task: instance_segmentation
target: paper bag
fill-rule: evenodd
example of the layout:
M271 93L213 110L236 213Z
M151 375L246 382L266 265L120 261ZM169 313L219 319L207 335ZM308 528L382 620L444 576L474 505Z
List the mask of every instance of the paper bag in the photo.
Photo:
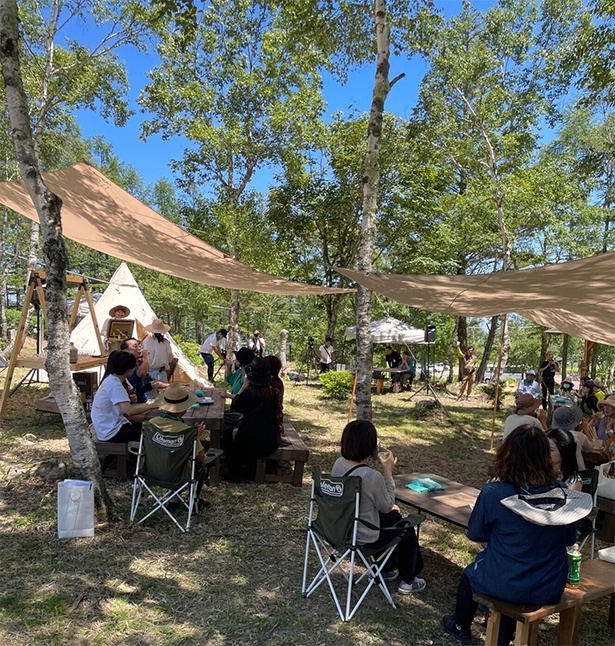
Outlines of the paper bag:
M58 538L89 537L94 536L94 492L93 485L90 481L66 480L58 483Z
M597 491L597 495L604 498L615 500L615 460L595 467L599 472L599 477Z

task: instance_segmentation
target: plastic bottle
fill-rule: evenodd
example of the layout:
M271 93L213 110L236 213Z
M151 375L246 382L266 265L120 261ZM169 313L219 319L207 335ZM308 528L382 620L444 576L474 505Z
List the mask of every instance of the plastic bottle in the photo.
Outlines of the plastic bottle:
M73 342L70 342L69 348L70 356L70 363L76 363L78 360L78 351Z
M569 588L575 589L579 587L581 562L582 556L579 550L579 545L576 543L570 547L567 552L568 562L568 577L566 587Z

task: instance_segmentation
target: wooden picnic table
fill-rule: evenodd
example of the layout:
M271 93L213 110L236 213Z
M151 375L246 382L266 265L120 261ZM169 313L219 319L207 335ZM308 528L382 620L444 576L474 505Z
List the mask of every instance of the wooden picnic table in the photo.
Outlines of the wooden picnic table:
M215 449L221 449L221 440L224 421L225 404L226 400L224 396L225 390L220 388L203 388L206 397L211 397L215 401L211 404L203 404L196 408L190 408L183 417L184 422L190 426L203 422L210 433L210 448ZM220 480L220 458L218 457L212 467L210 467L210 485L217 486Z
M420 512L424 512L446 521L467 529L470 516L480 490L462 484L434 474L424 473L413 473L394 476L395 486L395 497L397 501L414 507ZM438 491L419 493L405 487L418 478L429 478L443 485L446 489Z

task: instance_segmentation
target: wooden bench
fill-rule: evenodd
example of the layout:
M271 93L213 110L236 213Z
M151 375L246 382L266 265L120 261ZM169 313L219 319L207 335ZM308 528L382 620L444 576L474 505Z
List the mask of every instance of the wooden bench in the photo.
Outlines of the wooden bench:
M93 426L91 423L90 430L98 456L101 461L101 466L103 465L107 457L116 456L117 460L115 468L111 467L104 468L102 472L103 477L114 478L121 480L127 480L127 461L128 447L126 443L120 443L99 441Z
M255 478L255 483L260 484L266 482L287 482L291 483L295 486L302 486L304 468L309 456L309 451L302 440L299 437L296 431L291 425L285 424L284 427L285 432L292 445L285 447L280 447L272 454L263 458L259 458L257 462ZM292 474L266 473L267 462L278 462L280 461L289 461L294 463Z
M599 511L598 514L598 521L601 522L601 527L599 535L602 540L608 543L615 543L615 501L604 497L598 496L596 505Z
M490 609L485 646L497 646L497 643L501 614L517 620L514 646L532 646L537 644L538 628L541 620L555 613L560 613L557 640L557 646L577 646L581 609L584 602L611 595L608 624L613 628L615 607L615 564L595 559L581 563L581 581L578 589L565 589L559 603L540 607L519 605L506 603L481 594L474 594L474 600Z

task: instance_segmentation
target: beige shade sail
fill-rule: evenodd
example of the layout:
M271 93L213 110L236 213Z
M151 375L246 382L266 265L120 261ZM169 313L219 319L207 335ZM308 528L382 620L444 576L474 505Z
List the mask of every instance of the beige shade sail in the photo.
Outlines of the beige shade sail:
M94 167L85 162L43 175L47 187L62 199L62 232L67 238L101 252L163 273L206 285L280 295L303 296L354 291L337 288L330 288L287 281L259 271L231 258L168 220L115 184ZM28 218L38 222L38 216L23 181L0 183L0 203Z
M366 274L347 269L335 268L339 273L371 290L384 295L395 301L428 311L460 316L488 317L507 312L515 312L543 326L556 328L563 333L599 343L615 345L615 253L607 253L594 257L531 269L475 275L406 275L372 273Z

